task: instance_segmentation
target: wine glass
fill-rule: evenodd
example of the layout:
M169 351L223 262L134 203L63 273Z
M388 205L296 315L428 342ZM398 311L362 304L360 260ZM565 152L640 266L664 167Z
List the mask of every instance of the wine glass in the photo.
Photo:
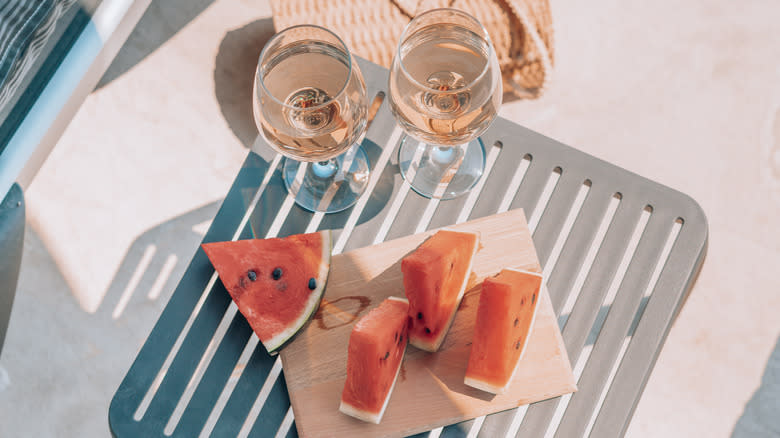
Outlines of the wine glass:
M501 76L497 58L486 29L471 15L456 9L445 8L430 10L415 17L403 31L391 68L389 82L389 94L392 112L406 134L400 146L398 159L401 173L415 191L430 198L451 199L469 191L477 182L483 173L485 164L485 150L479 137L490 125L496 116L502 97Z
M260 55L254 81L253 111L260 133L274 149L285 156L282 175L288 192L294 196L297 204L310 211L335 212L343 210L354 204L367 185L369 173L369 162L360 144L365 134L367 115L366 87L359 68L343 41L335 33L314 24L289 27L275 35L266 45Z

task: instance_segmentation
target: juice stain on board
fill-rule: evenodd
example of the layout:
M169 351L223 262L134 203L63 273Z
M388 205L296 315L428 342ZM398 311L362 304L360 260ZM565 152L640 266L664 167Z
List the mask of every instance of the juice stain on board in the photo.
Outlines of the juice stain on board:
M319 308L313 318L316 322L319 328L323 330L330 330L350 324L355 321L362 312L366 310L371 303L371 299L365 296L345 296L332 301L323 298ZM342 306L336 305L343 301ZM351 309L351 311L343 310L344 308Z

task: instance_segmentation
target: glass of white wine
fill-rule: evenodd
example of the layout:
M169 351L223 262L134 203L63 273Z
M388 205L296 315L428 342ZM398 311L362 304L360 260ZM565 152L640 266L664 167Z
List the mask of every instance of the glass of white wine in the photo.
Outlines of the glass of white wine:
M274 149L285 156L282 175L289 193L293 195L297 204L310 211L337 212L352 206L366 187L369 175L369 162L360 144L365 134L367 115L367 103L366 88L360 69L344 43L336 34L322 27L311 25L301 25L288 28L275 35L262 50L255 75L253 105L255 120L261 134Z
M389 95L393 114L406 133L399 150L399 165L401 173L413 189L425 197L451 199L469 191L477 182L483 173L485 164L485 149L479 137L490 125L496 116L502 100L502 81L498 61L487 31L475 17L456 9L446 8L427 11L415 17L403 31L391 68L389 82Z

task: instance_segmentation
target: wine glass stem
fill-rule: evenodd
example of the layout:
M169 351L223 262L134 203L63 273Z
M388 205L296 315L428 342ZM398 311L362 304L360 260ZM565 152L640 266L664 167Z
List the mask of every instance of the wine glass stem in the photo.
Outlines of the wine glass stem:
M339 166L336 160L332 158L326 161L317 162L312 164L312 170L315 176L319 178L325 179L333 177L338 170Z
M433 146L431 153L431 159L436 162L442 164L446 164L452 162L455 158L455 148L447 146Z

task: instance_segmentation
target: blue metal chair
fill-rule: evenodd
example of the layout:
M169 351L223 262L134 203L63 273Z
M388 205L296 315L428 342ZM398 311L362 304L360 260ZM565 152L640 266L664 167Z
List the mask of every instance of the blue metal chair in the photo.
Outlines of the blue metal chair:
M18 184L14 184L0 204L0 253L3 257L0 257L0 354L2 354L2 348L10 317L11 309L13 302L21 263L25 221L25 208L22 190Z
M93 89L149 4L151 0L5 0L0 3L0 199L4 199L0 208L0 348L3 343L10 315L21 259L25 217L23 191L30 183L86 97Z

